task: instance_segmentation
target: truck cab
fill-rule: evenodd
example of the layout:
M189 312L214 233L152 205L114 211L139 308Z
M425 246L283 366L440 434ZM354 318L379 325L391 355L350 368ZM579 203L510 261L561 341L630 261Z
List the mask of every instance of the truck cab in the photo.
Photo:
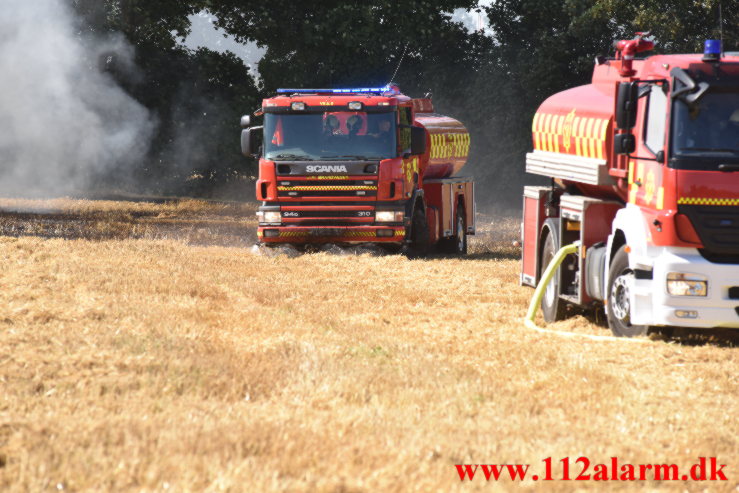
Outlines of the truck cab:
M257 234L260 242L269 245L280 244L338 243L342 244L377 243L395 250L405 246L423 254L435 243L445 244L462 238L466 250L466 235L474 233L473 187L470 180L460 181L462 188L449 186L442 196L436 193L442 181L464 165L469 145L469 136L462 124L451 118L433 113L433 104L429 98L413 99L400 93L396 85L379 88L333 89L279 89L276 96L265 100L255 115L264 117L263 126L251 126L251 116L242 118L242 150L245 155L259 157L259 177L256 184L256 197L261 203L257 213L259 221ZM461 231L455 221L458 208L464 216ZM440 203L429 203L437 195Z
M628 336L676 326L702 328L739 328L739 55L721 53L715 42L707 43L705 54L659 55L637 60L634 54L652 49L652 43L639 37L616 43L617 57L600 60L594 69L592 83L555 94L542 103L533 122L534 151L527 155L527 172L551 177L554 187L526 187L524 195L524 244L522 284L537 285L542 271L560 246L579 241L578 253L568 257L549 287L542 306L547 322L563 318L567 304L589 308L605 306L608 322L615 335Z

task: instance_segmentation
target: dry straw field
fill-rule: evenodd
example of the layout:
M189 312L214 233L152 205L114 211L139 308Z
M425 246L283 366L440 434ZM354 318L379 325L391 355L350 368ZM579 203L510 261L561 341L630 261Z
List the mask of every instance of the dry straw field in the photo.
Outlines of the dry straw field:
M0 204L0 286L0 491L319 491L324 492L653 490L738 491L739 475L739 352L726 341L709 339L635 343L591 340L530 331L521 324L532 291L518 286L518 252L510 245L517 233L517 219L481 216L481 230L468 259L438 258L411 261L396 255L316 253L293 257L261 255L251 249L254 239L253 206L190 201L166 203L4 200ZM454 465L464 463L528 464L541 473L543 458L582 457L598 462L693 464L700 457L717 457L729 479L725 482L511 482L460 481ZM591 334L609 334L595 319L576 316L552 328Z

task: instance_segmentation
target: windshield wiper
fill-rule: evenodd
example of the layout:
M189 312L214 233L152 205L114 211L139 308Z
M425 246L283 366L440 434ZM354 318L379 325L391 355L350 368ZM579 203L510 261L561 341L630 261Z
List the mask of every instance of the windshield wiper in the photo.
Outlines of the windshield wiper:
M681 68L676 67L671 70L670 75L674 77L682 83L683 87L673 90L673 98L684 102L691 106L699 100L705 93L709 89L710 85L705 82L696 82L688 73Z
M728 172L739 171L739 164L718 164L718 169L723 172Z
M274 160L281 159L287 160L304 161L308 161L312 160L312 159L304 155L292 154L286 153L284 154L280 154L273 156L271 156L267 159L276 159Z

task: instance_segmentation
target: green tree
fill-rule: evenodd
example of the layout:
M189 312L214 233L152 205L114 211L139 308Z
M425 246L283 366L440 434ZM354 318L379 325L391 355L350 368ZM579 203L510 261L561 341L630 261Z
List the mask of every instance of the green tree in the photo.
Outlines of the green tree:
M493 34L494 49L481 56L482 77L473 84L483 113L471 111L469 121L479 128L476 167L476 172L497 198L504 197L516 204L523 184L541 182L540 177L526 177L524 173L525 153L531 150L531 122L536 109L548 96L568 88L588 83L591 79L595 57L614 55L613 41L621 39L631 39L638 31L650 31L657 44L655 53L701 52L704 39L719 37L719 2L715 0L696 2L691 0L630 2L625 0L566 0L562 2L550 2L542 0L496 0L486 10ZM738 2L725 2L722 11L725 48L738 48L739 6ZM489 90L485 92L486 81L490 81Z
M383 1L354 4L332 0L328 1L308 0L301 2L276 1L246 4L238 0L212 0L209 8L219 19L218 24L241 41L253 40L268 51L258 65L264 90L270 92L278 87L293 86L304 87L315 84L326 85L377 85L389 82L404 52L403 71L426 70L434 60L429 60L431 53L449 60L464 56L464 45L456 42L464 38L465 31L462 26L451 21L450 12L457 8L470 8L475 2L471 0L440 0L435 2L424 0ZM445 50L438 49L444 44Z
M133 67L114 53L109 56L105 68L127 92L149 109L158 126L147 161L134 170L123 170L99 179L120 185L120 179L134 175L135 181L131 186L149 193L209 194L212 188L249 176L254 170L254 163L247 160L240 154L238 139L238 120L242 112L257 105L260 97L253 78L241 60L231 53L223 54L204 49L190 51L177 41L186 37L190 29L189 16L202 10L205 1L162 0L155 2L140 0L75 0L72 5L81 17L80 36L94 39L122 34L134 50ZM91 68L100 64L91 60Z

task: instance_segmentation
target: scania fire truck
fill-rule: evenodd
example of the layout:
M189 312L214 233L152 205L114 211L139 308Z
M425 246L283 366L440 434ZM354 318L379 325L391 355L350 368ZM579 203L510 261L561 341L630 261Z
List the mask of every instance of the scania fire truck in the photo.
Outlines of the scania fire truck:
M568 305L590 308L605 306L608 323L615 336L635 336L649 331L667 332L676 327L711 328L739 328L739 54L723 53L719 41L707 41L703 55L656 55L640 60L634 55L653 49L653 43L639 34L635 39L617 42L615 59L597 59L591 83L555 94L542 103L533 119L533 151L526 156L526 171L551 178L551 187L525 186L522 234L522 284L535 286L547 265L561 246L580 243L575 254L568 255L547 287L541 304L547 323L565 317Z
M256 186L256 197L261 203L258 212L258 239L264 245L326 243L348 244L376 243L395 250L405 247L413 255L424 255L433 244L450 253L467 253L467 235L475 234L474 184L471 178L452 176L465 165L470 145L469 134L463 125L455 119L434 113L431 98L411 98L402 94L394 84L379 88L326 89L279 89L276 96L265 100L255 116L264 116L263 126L250 126L251 116L242 117L242 153L259 158L259 176Z

